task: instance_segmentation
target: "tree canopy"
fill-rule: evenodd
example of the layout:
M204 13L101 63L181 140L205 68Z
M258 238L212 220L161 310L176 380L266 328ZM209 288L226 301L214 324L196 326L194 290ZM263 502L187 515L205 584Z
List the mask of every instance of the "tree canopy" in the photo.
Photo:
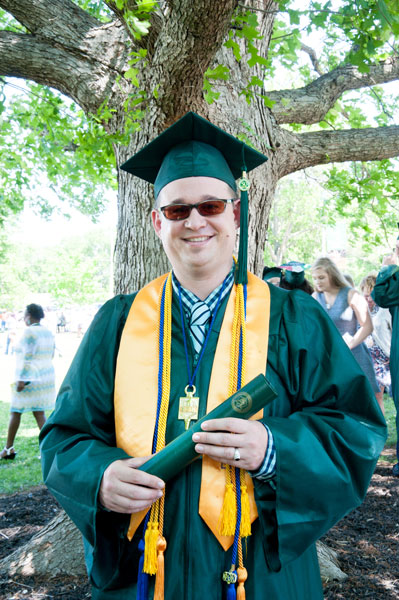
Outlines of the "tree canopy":
M293 172L317 165L335 164L328 181L335 195L334 211L358 211L357 226L365 227L369 210L374 211L386 233L394 231L397 207L397 182L393 157L399 156L399 127L397 123L397 94L383 84L399 81L399 6L396 0L345 0L299 3L289 0L221 1L216 4L209 0L173 2L146 0L0 0L0 71L3 93L12 76L25 80L26 96L7 102L0 96L1 143L10 150L0 156L0 177L3 199L0 219L21 207L28 188L35 189L43 174L60 197L68 197L88 213L101 209L102 186L110 186L115 179L115 168L138 147L192 108L269 154L269 161L254 181L250 233L251 239L250 258L255 271L260 269L271 201L278 181ZM153 258L157 243L150 237L139 239L152 202L147 187L134 183L118 173L120 211L116 276L121 292L132 286L132 277L142 283L163 266ZM349 161L361 163L343 171L339 164ZM39 206L46 213L51 208L44 199ZM128 234L127 223L135 228L135 235Z

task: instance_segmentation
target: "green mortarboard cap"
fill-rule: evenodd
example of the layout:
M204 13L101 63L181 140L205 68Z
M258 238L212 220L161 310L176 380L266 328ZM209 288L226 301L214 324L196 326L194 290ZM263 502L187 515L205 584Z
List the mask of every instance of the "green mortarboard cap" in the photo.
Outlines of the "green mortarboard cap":
M269 267L265 266L263 270L262 280L267 281L272 278L277 277L281 279L281 271L282 271L280 267Z
M148 144L122 165L122 169L154 185L155 198L165 185L173 181L189 177L211 177L224 181L235 191L236 187L235 180L265 162L267 157L193 112L189 112ZM241 193L240 245L236 278L236 283L247 283L247 241L248 229L247 182L244 178L244 185L239 185Z
M284 276L287 283L293 286L299 287L304 281L305 279L305 272L306 264L301 262L295 261L291 261L280 266L285 272Z

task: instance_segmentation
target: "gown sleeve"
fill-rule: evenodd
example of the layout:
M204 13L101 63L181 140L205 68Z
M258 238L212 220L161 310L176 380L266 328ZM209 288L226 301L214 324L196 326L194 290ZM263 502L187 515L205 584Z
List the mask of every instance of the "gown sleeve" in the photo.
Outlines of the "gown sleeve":
M42 462L44 480L49 489L66 511L92 547L96 546L96 536L97 520L106 517L107 513L99 509L97 502L99 488L104 471L113 461L129 457L122 449L116 448L113 405L114 381L115 368L121 333L134 296L118 296L105 304L97 314L83 339L59 392L55 409L48 419L40 434ZM112 513L113 517L123 521L125 516Z
M263 536L263 544L267 565L273 571L278 571L288 563L299 556L339 520L362 502L377 460L386 440L386 424L367 379L331 320L316 301L300 291L294 291L281 296L281 290L272 291L267 376L279 394L271 409L271 414L264 419L273 434L276 451L276 472L273 482L264 482L254 479L255 494Z
M383 308L391 308L399 305L399 267L395 265L387 265L382 268L377 277L375 286L371 295L378 305Z

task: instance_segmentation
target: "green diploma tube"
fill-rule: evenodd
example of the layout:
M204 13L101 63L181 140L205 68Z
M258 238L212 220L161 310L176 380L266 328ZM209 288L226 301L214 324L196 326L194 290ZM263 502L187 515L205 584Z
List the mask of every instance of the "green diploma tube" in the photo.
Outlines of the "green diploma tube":
M195 444L192 440L192 434L201 431L201 425L205 420L231 417L248 419L274 400L277 395L275 391L268 382L263 374L259 374L238 391L206 415L193 424L190 428L167 445L138 469L154 475L166 481L173 477L199 456L194 448Z

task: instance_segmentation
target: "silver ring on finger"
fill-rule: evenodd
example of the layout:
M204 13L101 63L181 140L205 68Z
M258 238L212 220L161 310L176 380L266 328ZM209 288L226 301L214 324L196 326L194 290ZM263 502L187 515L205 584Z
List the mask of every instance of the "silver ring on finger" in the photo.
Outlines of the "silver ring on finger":
M234 455L233 457L234 461L239 461L241 457L240 454L240 452L238 448L235 448L234 451Z

